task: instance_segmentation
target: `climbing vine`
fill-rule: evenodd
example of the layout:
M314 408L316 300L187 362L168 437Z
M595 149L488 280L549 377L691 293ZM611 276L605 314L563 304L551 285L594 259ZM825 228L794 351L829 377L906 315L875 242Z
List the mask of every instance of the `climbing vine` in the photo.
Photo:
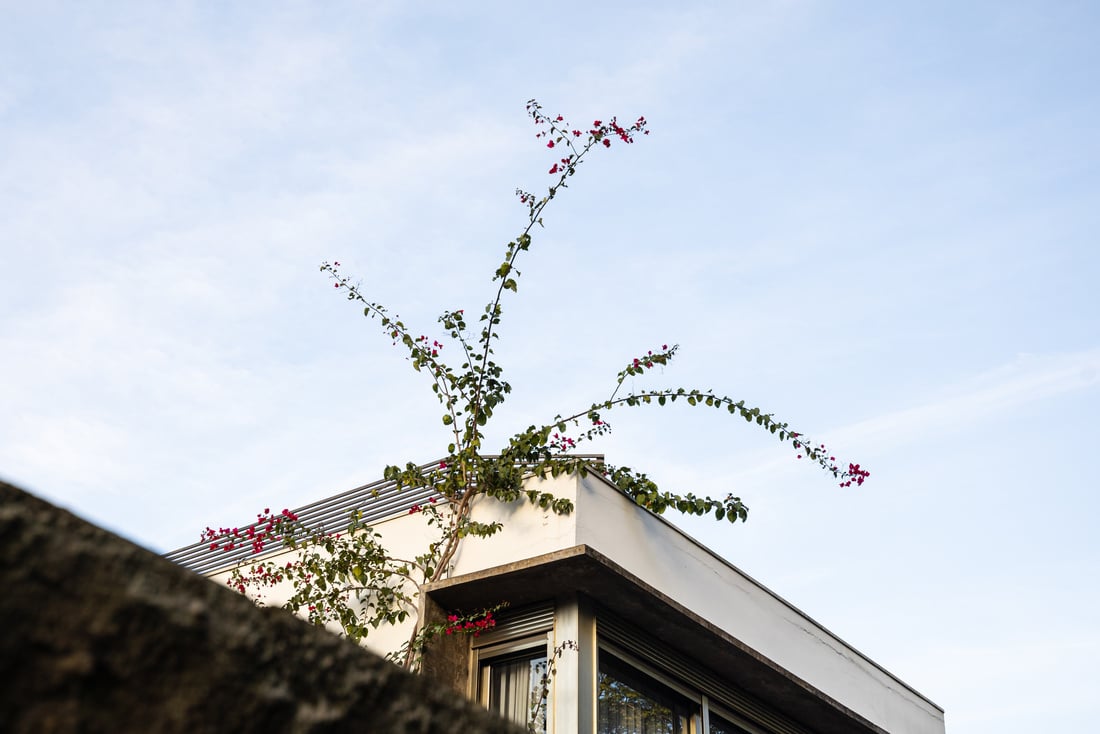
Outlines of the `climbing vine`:
M484 430L513 389L493 350L508 294L518 294L520 265L548 208L595 152L631 144L649 132L644 116L626 124L614 117L575 127L559 115L550 117L534 99L526 105L539 142L554 153L547 173L552 181L541 194L518 188L515 194L526 216L521 230L505 247L501 262L491 275L492 297L479 314L468 316L464 309L446 310L438 317L438 336L420 334L341 271L339 262L324 262L320 268L349 301L356 302L389 340L404 353L413 369L424 374L442 409L440 422L447 435L446 458L430 468L411 463L387 466L383 476L401 489L426 490L432 499L411 508L434 532L433 541L416 557L398 558L389 553L376 532L354 512L344 533L332 533L306 527L292 512L262 513L247 528L207 528L202 537L214 549L250 545L253 555L260 555L273 544L296 551L286 563L273 560L245 561L232 571L229 585L260 600L269 588L289 583L295 592L283 605L319 625L331 626L357 642L379 626L405 622L415 611L419 589L442 578L466 537L489 537L501 530L501 524L476 522L471 513L474 500L484 497L506 503L523 500L560 515L573 511L572 503L524 483L524 478L599 473L647 511L660 514L669 509L731 522L746 520L748 509L739 496L708 497L662 489L646 473L582 456L575 449L611 431L608 415L627 408L664 406L678 402L702 409L722 411L776 437L846 486L862 484L870 474L854 462L844 468L824 446L742 399L690 387L633 389L634 379L673 362L679 346L665 344L627 358L603 397L520 430L492 454L484 452ZM436 635L478 634L494 625L496 608L452 613L445 624L419 621L408 641L392 657L408 668L417 668L424 645Z

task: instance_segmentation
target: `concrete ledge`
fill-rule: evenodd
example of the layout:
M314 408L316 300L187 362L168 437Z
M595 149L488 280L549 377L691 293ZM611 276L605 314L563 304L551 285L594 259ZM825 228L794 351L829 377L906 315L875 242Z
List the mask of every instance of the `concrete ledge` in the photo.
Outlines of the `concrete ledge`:
M434 603L450 608L473 608L507 600L516 606L548 600L563 592L579 592L603 608L645 630L647 635L673 648L768 707L820 734L886 734L884 730L769 660L726 631L714 626L589 546L580 545L541 556L447 579L428 586L425 592ZM435 665L440 653L432 648L425 657L426 664Z

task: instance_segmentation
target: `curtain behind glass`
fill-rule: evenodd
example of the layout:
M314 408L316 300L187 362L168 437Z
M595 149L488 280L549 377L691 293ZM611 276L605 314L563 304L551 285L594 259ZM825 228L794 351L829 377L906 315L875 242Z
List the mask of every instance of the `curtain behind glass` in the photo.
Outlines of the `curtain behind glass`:
M492 661L489 666L489 709L509 720L525 727L536 703L541 699L542 689L542 678L547 661L545 654L533 658L529 656L512 660ZM540 706L535 731L545 731L545 706Z

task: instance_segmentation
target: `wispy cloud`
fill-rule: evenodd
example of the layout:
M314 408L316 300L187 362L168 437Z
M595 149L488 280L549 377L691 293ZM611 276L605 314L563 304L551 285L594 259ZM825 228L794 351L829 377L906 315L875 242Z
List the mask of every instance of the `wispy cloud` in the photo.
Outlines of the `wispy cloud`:
M1023 404L1045 400L1068 393L1090 390L1100 386L1100 348L1077 352L1041 355L1024 354L1004 365L947 388L941 394L919 405L902 408L828 433L834 441L870 446L951 430L996 416Z
M831 446L858 446L863 456L887 452L901 445L953 431L967 431L980 422L995 419L1022 405L1044 401L1071 393L1094 390L1100 386L1100 348L1074 352L1042 355L1022 354L1007 364L949 385L919 404L900 407L849 425L833 427L813 436ZM735 483L755 478L788 476L797 469L785 451L779 452L770 446L741 455L740 468L734 468L729 475Z

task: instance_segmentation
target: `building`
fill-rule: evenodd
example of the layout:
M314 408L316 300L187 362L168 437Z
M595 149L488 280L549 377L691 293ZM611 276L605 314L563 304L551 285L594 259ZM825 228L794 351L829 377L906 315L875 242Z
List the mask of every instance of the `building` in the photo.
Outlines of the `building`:
M658 516L644 510L597 474L526 481L574 503L574 512L563 516L540 510L523 500L509 505L483 499L473 510L476 521L503 523L503 531L487 539L469 538L456 556L448 577L426 588L419 613L441 620L448 610L483 608L507 601L495 628L480 635L441 637L425 653L423 674L517 721L523 721L542 689L538 682L550 661L556 663L544 709L539 710L539 727L550 733L616 734L641 733L724 734L731 732L798 734L880 733L943 734L943 710L783 599ZM398 491L390 482L376 482L296 511L308 525L342 528L351 509L361 509L394 555L422 550L430 539L422 519L408 510L430 498L425 492ZM170 559L217 579L249 551L223 553L201 543L168 554ZM369 636L369 647L382 651L398 648L411 629L390 629Z

